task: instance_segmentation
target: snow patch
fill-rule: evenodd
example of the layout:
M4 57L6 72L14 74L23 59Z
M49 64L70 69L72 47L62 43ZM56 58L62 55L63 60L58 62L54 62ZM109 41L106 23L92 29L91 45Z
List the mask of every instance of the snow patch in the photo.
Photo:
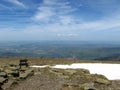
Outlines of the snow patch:
M49 67L49 65L40 66L34 65L29 67L38 68L42 68Z
M59 65L51 66L47 65L41 66L37 66L35 65L30 67L41 68L43 68L48 67L62 69L82 69L80 68L88 69L89 70L91 74L101 74L105 76L110 80L120 80L120 64L111 64L97 63L74 63L70 65Z

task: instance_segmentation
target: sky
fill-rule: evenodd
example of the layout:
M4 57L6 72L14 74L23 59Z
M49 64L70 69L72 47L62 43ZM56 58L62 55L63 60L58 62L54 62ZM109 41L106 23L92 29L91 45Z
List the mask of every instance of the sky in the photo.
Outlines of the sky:
M92 41L120 41L120 0L0 0L0 41L7 41L18 40L16 41L23 40L31 40L35 41L40 40L71 40Z

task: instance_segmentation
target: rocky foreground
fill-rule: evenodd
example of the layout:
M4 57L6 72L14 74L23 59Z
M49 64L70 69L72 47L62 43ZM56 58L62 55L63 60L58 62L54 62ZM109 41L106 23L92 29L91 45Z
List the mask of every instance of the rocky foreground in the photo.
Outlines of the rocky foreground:
M120 90L120 81L112 81L108 80L105 76L96 74L90 74L90 72L88 70L84 69L55 69L47 67L48 68L39 68L35 69L34 74L33 76L29 77L25 80L19 82L19 83L15 85L10 89L15 90Z
M120 81L118 80L108 80L105 76L96 74L92 74L86 69L66 69L50 68L49 66L44 68L37 68L25 67L21 68L19 67L20 63L20 58L0 58L0 90L120 90ZM29 60L30 66L37 65L48 65L52 66L60 64L67 64L69 65L73 63L89 63L87 62L94 63L100 63L102 62L95 61L91 61L73 60L68 60L52 58L29 58ZM106 63L120 63L120 62L116 62L111 61L109 62ZM119 75L119 70L117 67L116 69L118 72L118 77ZM102 70L104 70L103 68ZM113 72L112 70L111 72Z

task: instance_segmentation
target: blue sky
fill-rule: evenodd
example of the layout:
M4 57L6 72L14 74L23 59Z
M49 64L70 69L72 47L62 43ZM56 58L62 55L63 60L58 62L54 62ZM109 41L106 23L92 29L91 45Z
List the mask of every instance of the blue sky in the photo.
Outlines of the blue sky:
M4 41L15 40L19 41L20 40L72 40L93 41L119 41L120 39L120 0L0 0L0 41Z

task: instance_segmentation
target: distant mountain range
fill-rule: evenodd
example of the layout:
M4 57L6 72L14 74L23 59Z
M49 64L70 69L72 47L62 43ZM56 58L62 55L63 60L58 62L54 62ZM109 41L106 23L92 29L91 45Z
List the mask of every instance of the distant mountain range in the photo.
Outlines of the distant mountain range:
M13 56L22 57L52 57L59 58L76 59L80 59L87 60L91 59L98 60L111 60L120 61L120 44L104 43L101 44L101 43L82 42L78 41L66 41L68 42L62 41L44 41L40 42L14 42L0 43L0 56L3 57L15 57Z

